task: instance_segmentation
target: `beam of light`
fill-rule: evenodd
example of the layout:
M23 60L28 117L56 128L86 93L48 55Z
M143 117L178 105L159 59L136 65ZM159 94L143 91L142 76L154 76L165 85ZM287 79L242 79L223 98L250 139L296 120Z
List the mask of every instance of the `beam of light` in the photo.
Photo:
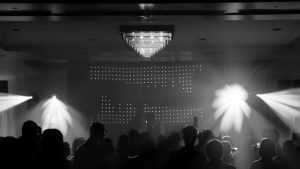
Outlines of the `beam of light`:
M4 93L0 93L0 113L7 110L20 104L32 98L31 96L26 96L16 95Z
M68 125L73 126L73 121L68 109L68 107L62 102L54 96L53 97L46 101L42 106L43 111L42 116L42 129L44 130L50 128L54 128L58 129L62 132L64 136L67 134L68 130Z
M298 89L290 89L277 92L268 93L264 94L257 94L257 96L263 100L271 109L285 119L289 120L293 120L296 117L300 117L300 88Z
M241 130L244 116L249 117L251 109L250 108L246 102L248 95L246 91L243 87L238 84L234 84L230 85L227 85L223 88L216 91L215 94L216 98L214 100L212 105L216 110L214 114L214 118L217 119L221 117L222 116L221 124L220 125L220 129L224 131L227 131L233 128L238 132L242 131Z

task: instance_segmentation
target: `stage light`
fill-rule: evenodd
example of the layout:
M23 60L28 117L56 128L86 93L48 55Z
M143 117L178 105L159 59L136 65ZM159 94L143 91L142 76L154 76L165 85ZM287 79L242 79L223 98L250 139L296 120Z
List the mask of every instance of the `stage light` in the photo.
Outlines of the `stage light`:
M45 102L42 107L43 111L42 116L42 126L43 130L50 128L54 128L58 129L65 135L67 134L68 126L68 125L72 126L73 124L72 118L68 110L68 107L62 102L58 99L57 99L55 95L54 96Z
M212 105L216 110L214 116L216 120L222 116L220 127L221 130L225 131L229 130L233 128L240 133L242 125L244 116L249 117L251 109L250 108L246 102L248 95L247 91L241 86L238 84L234 84L232 85L227 85L223 88L215 92L216 97L214 100Z
M0 113L11 108L16 106L30 99L32 99L32 96L26 96L16 95L4 93L0 93Z
M261 99L273 110L278 114L285 119L289 120L293 120L293 124L294 122L294 118L296 117L300 117L300 88L296 88L298 89L291 89L275 92L256 95Z

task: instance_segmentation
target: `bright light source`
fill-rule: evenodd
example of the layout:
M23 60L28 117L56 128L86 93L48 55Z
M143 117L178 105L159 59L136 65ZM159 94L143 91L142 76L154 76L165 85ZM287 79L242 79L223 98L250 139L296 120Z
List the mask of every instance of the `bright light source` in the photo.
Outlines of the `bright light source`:
M140 3L139 6L142 10L144 10L148 8L150 9L154 7L154 4L148 3Z
M267 105L282 117L286 118L284 119L293 120L295 116L296 117L300 117L300 89L290 89L288 90L287 90L276 92L271 93L263 94L258 95L258 97L262 99Z
M221 130L225 131L229 130L234 127L236 131L240 132L242 126L244 115L248 117L249 117L251 109L250 108L246 102L248 96L247 92L243 87L238 84L234 84L232 85L227 85L223 88L215 92L216 97L212 105L216 110L214 115L215 119L219 118L223 115L220 127Z
M71 116L66 105L54 96L53 97L45 102L42 107L43 108L42 121L42 126L43 130L50 128L54 128L58 129L65 135L67 134L68 126L69 125L73 125L72 117Z
M16 95L4 93L0 93L0 112L2 112L9 109L22 103L32 98L31 96L26 96Z

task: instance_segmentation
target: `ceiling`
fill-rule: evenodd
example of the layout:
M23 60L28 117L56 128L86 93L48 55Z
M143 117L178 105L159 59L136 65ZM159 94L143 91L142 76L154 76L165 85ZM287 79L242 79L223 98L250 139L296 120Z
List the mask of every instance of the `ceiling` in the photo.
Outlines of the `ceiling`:
M119 30L121 25L174 25L175 29L174 38L168 46L154 57L159 60L217 60L230 58L238 60L281 59L280 53L298 49L300 32L300 2L277 2L251 3L214 3L192 4L143 4L91 4L29 4L7 3L0 5L0 56L28 60L65 61L75 59L89 59L103 61L126 61L139 60L140 58L125 42L121 37Z

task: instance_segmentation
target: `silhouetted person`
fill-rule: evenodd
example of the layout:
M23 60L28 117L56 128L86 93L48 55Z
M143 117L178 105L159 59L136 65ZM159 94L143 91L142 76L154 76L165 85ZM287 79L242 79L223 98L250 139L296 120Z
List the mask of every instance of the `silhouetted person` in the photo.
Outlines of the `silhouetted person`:
M170 155L169 164L169 168L171 169L175 168L188 169L197 169L202 168L207 161L205 156L203 153L199 152L194 149L194 145L197 135L197 130L192 126L186 126L186 127L182 129L182 135L185 145L184 147L171 153Z
M105 138L101 141L100 146L101 151L104 153L104 169L111 169L112 167L113 159L115 151L113 144L111 139L107 138Z
M105 128L103 124L96 122L91 125L90 130L90 136L86 142L79 147L75 153L74 162L74 169L103 169L106 167L104 157L105 155L101 149L101 148L100 144L104 137L105 133Z
M22 166L19 162L18 144L19 146L18 141L16 138L7 136L9 137L6 137L1 140L0 151L0 167L1 169L4 168L10 169L11 168L21 168ZM20 158L22 158L21 156Z
M167 143L168 148L170 151L174 151L177 150L181 148L180 141L181 143L180 132L171 132L169 136L166 141Z
M238 150L234 157L235 162L235 166L239 169L245 169L249 168L250 165L253 161L258 159L258 150L257 146L256 141L255 139L251 137L248 137L244 139L240 145Z
M42 142L42 128L39 126L37 126L38 132L38 141L37 142L39 150L40 150Z
M286 140L283 145L283 152L284 156L280 159L280 163L281 161L284 167L288 169L296 169L300 168L300 158L299 154L296 149L296 147L293 141L291 140Z
M201 132L199 132L197 136L198 140L198 145L196 147L197 150L203 153L205 153L205 149L206 145L210 140L215 139L215 137L214 133L210 130L204 130Z
M218 140L214 139L210 141L209 141L206 147L206 154L209 160L208 164L203 168L208 169L235 169L235 167L231 165L227 164L222 161L223 151L223 146L221 142Z
M71 156L72 158L71 154L71 150L70 146L68 142L64 142L64 151L65 165L64 163L65 167L63 168L70 168L68 169L72 168L72 165Z
M271 140L274 144L275 148L275 150L277 157L275 158L279 159L283 157L280 156L283 156L281 147L280 146L279 142L280 134L278 130L273 128L271 129L267 129L263 131L263 138L267 138Z
M39 132L39 127L35 122L31 121L25 121L22 127L22 135L19 139L19 152L18 157L20 157L20 159L18 162L19 165L23 168L36 168L37 158L37 154L40 149L41 143L41 137Z
M59 130L55 129L48 129L43 132L42 137L42 149L38 157L38 168L49 169L65 169L65 162L64 151L65 151L62 133Z
M78 137L74 139L72 146L72 151L70 157L69 155L69 159L72 163L73 165L75 153L78 147L84 143L86 141L84 137Z
M292 135L292 139L296 147L296 149L298 152L299 154L300 152L300 133L293 133Z
M274 144L272 140L264 138L260 143L259 154L262 157L251 164L250 169L283 169L283 168L282 164L277 161L276 161L273 159L276 155L276 149Z
M117 150L115 159L114 168L117 169L125 169L129 168L129 164L128 155L129 151L128 142L128 136L126 135L121 135L118 140L117 145Z
M226 135L222 137L221 140L222 142L225 141L229 142L231 146L234 146L234 143L231 137L227 135Z
M86 141L84 137L77 137L79 138L75 138L72 145L72 155L74 156L76 151L78 147L84 143Z
M169 149L167 140L164 135L161 135L157 137L157 153L156 168L159 169L165 169L167 166L168 159L169 157L170 149Z
M235 164L232 152L232 147L230 143L231 142L226 141L222 141L223 148L223 152L222 161L227 164L233 165Z
M130 167L138 169L141 168L146 169L150 169L154 168L156 155L156 150L154 141L153 141L149 132L143 132L140 136L138 147L138 155L133 162L135 164Z
M137 157L138 153L138 148L140 140L140 133L135 129L131 129L128 134L129 139L128 142L128 147L129 149L128 156L131 160L132 159L136 157Z

